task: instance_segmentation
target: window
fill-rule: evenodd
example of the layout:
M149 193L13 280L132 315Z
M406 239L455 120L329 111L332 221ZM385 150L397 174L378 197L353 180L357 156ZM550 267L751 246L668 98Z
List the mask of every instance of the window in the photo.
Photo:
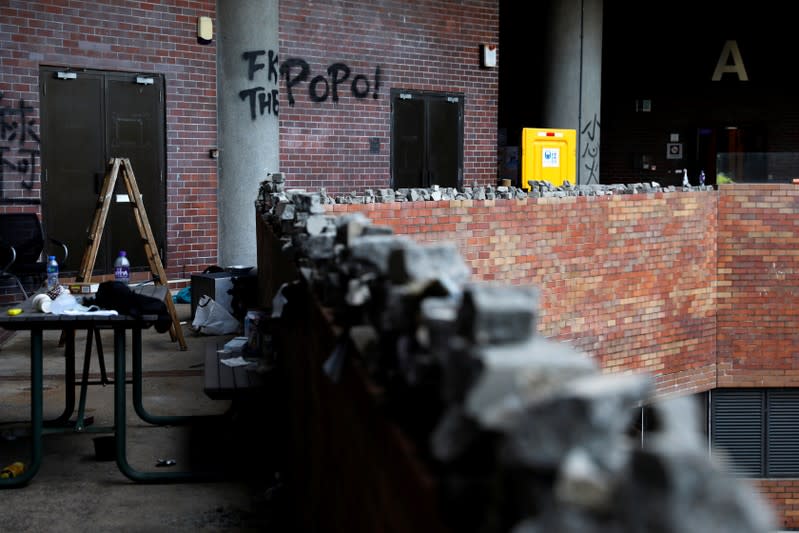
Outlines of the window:
M754 477L796 477L799 473L799 389L776 389L736 388L732 389L717 389L710 392L711 404L711 442L713 447L724 451L729 459L729 469L735 474Z

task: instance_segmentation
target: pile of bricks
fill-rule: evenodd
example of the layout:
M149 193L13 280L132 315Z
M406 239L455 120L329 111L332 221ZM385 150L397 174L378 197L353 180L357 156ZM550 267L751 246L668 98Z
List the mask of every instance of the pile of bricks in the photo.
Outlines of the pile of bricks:
M335 322L346 332L355 350L335 350L323 368L334 383L347 358L357 358L387 395L388 409L428 458L440 482L447 521L458 531L531 533L546 532L698 531L766 532L774 529L772 512L748 484L734 478L709 458L698 407L688 396L654 404L652 379L646 374L606 374L588 356L566 344L546 339L536 333L539 294L537 288L475 281L455 246L444 243L420 244L385 227L373 225L361 212L336 217L325 214L324 204L332 202L322 193L286 190L281 174L271 176L261 184L256 207L283 243L282 250L296 262L306 284L332 312ZM643 442L630 436L636 412L650 403L658 423ZM373 197L390 198L387 191Z
M429 188L411 188L366 190L333 197L327 196L323 190L320 194L323 203L358 204L425 201L510 199L571 197L580 196L604 196L642 193L714 190L712 185L690 186L662 186L656 182L649 182L625 184L600 184L572 185L567 181L558 186L546 181L530 181L528 190L511 186L482 186L476 185L459 189L434 185Z

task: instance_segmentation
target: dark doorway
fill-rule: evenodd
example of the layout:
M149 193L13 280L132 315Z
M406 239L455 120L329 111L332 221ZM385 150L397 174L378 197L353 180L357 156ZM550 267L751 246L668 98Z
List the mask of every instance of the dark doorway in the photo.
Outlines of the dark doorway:
M110 159L114 157L129 158L162 260L166 263L164 246L166 221L165 208L166 189L164 179L165 151L164 81L163 76L43 67L40 71L42 170L42 204L43 222L49 233L67 241L71 256L66 271L73 272L77 270L87 243L88 232L98 201L98 194ZM118 179L95 264L95 274L110 273L119 250L126 250L133 269L147 267L148 263L124 184Z
M724 126L697 128L697 167L695 174L704 171L709 178L706 184L715 184L716 175L720 174L734 181L745 182L768 181L770 168L774 167L778 168L780 161L768 161L766 127L746 124L741 126Z
M463 179L463 95L423 93L393 89L392 94L392 185L394 189L402 188L438 186L461 188Z

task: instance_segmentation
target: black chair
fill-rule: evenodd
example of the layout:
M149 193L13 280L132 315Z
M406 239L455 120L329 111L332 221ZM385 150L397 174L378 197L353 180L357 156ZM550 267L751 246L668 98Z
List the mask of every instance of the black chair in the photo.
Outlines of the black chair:
M21 290L26 299L29 295L23 283L23 279L36 290L43 284L46 278L47 255L55 255L61 270L65 268L68 257L68 248L66 244L54 238L46 238L39 218L36 213L0 213L0 281L8 285L12 282ZM61 249L59 253L50 253L50 247L45 245L53 244Z

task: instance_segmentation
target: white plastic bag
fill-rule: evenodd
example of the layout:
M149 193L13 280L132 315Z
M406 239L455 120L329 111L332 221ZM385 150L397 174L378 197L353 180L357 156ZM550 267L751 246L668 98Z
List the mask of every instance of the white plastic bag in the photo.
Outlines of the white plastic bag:
M192 323L193 330L199 333L210 335L224 335L238 332L240 324L236 318L232 315L221 305L216 302L208 295L203 295L199 301L195 313L195 317Z
M58 295L56 299L51 302L50 309L50 313L57 315L64 314L64 311L72 309L79 306L77 299L67 290L65 290Z

